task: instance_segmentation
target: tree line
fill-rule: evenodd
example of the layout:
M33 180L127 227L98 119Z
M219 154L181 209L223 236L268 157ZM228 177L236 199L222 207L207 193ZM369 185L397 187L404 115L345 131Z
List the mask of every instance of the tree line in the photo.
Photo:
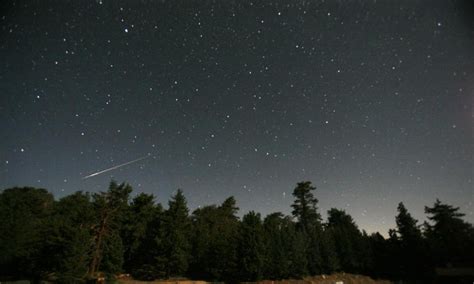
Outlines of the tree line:
M131 199L132 187L124 183L111 182L107 191L97 193L77 192L57 200L47 190L28 187L6 189L0 192L0 279L11 280L15 279L48 280L65 283L86 281L103 276L110 280L120 273L129 273L136 279L147 280L183 277L212 281L238 282L266 279L285 279L338 272L348 272L389 279L412 279L429 281L433 279L436 267L473 265L474 230L472 225L464 221L458 208L438 201L424 209L429 221L421 225L409 213L403 203L399 203L395 229L390 229L388 239L377 233L369 234L360 230L350 215L343 210L332 208L327 213L327 220L323 221L318 210L318 201L314 194L315 187L309 181L298 183L293 192L292 216L276 212L263 217L252 210L239 219L236 201L232 196L220 204L201 207L190 213L183 193L180 189L171 197L165 210L152 194L140 193Z

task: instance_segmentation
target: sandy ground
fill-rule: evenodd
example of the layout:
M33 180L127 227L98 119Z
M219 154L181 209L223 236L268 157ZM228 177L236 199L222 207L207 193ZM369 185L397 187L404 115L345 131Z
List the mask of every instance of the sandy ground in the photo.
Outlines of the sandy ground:
M375 280L367 276L357 275L352 274L338 273L340 274L324 275L316 276L304 278L303 280L287 280L273 281L267 280L256 282L245 282L245 284L391 284L392 282L385 280ZM212 282L199 281L183 280L160 280L148 282L144 281L139 281L128 278L119 279L119 283L128 284L143 284L147 283L158 284L207 284Z

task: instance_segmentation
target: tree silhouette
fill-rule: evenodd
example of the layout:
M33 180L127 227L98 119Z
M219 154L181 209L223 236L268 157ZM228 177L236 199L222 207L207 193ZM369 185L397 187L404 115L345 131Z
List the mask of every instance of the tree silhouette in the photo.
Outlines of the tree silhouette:
M104 275L110 279L123 272L132 274L135 279L150 280L178 277L230 282L285 279L300 279L309 275L337 272L350 272L403 281L446 282L436 277L435 267L467 267L474 262L474 230L471 224L464 221L458 207L436 201L432 207L424 207L429 220L421 228L402 202L398 204L395 229L389 230L387 239L377 232L370 235L359 229L351 216L343 210L333 209L328 210L327 221L323 223L317 208L318 201L313 194L314 188L310 182L299 182L294 190L293 216L285 216L280 213L271 213L262 220L260 214L252 211L239 218L235 197L229 197L222 204L199 207L189 216L185 197L181 189L170 198L167 211L154 201L154 196L142 193L129 200L132 189L128 184L111 182L107 192L91 193L77 192L55 201L47 190L26 187L6 189L0 192L0 280L28 279L34 281L43 280L64 283L73 283L96 279Z
M256 281L262 279L264 271L265 253L264 232L260 214L251 211L243 216L240 228L238 252L238 257L240 269L239 275L243 281Z
M327 228L334 240L339 262L343 271L352 272L360 272L363 265L361 261L362 236L351 216L344 211L333 208L328 211L328 219Z
M117 235L119 234L122 219L126 208L128 204L128 198L133 189L127 184L123 183L119 185L116 182L112 181L107 192L101 192L93 195L93 203L97 218L96 224L93 229L93 238L92 253L88 271L88 278L96 278L102 261L104 260L106 272L114 273L120 271L123 261L123 247L120 239Z
M190 255L189 233L190 225L188 214L187 202L181 190L178 190L169 202L169 208L164 212L161 234L157 240L160 245L158 246L162 252L158 259L165 271L165 276L167 277L184 275L188 268Z
M397 207L398 213L396 217L396 223L397 227L396 231L397 237L397 247L396 256L398 259L398 273L403 278L415 279L424 274L426 269L424 269L426 261L424 254L425 254L425 245L422 236L422 232L417 224L417 220L412 217L401 201Z
M237 209L235 198L229 197L219 206L208 206L198 209L193 212L192 218L194 234L193 235L193 251L191 271L191 275L200 277L201 279L212 280L222 280L224 279L231 280L236 277L237 271L237 246L239 227L239 221L236 215L238 208Z
M152 251L157 248L153 244L155 235L160 225L160 218L162 213L162 209L161 205L156 205L154 201L155 197L150 194L141 193L134 197L125 215L125 219L123 223L121 234L124 246L124 270L129 271L136 277L145 280L152 280L157 276L154 271L149 265L145 270L144 265L153 263L153 254L157 253Z
M41 262L48 267L49 272L55 272L54 278L60 282L77 282L83 280L87 275L88 270L91 258L92 250L91 244L93 239L93 231L90 229L95 227L97 220L90 193L77 192L62 198L54 205L54 212L46 230L48 236L45 241L45 250L42 254L45 256Z
M438 198L432 207L425 207L425 213L429 214L428 218L432 223L425 222L426 236L435 261L435 265L441 266L452 265L458 263L474 263L474 231L472 225L463 221L461 218L465 215L459 212L459 207L454 207L450 205L441 203Z
M319 225L321 221L321 217L317 210L317 205L318 201L312 193L316 188L312 186L310 181L306 181L304 182L299 182L293 192L293 196L295 197L294 203L291 205L293 209L292 213L295 218L297 218L298 226L304 231L308 231L312 226Z
M45 224L50 217L53 209L53 196L44 189L39 189L27 187L20 188L17 187L4 190L0 195L0 214L1 218L0 227L0 271L1 275L15 277L24 276L30 279L36 279L42 277L42 268L37 259L41 258L41 253L44 244L43 241L46 237L44 233Z
M266 248L266 253L264 271L265 279L282 279L289 278L291 274L291 254L292 242L294 231L294 225L290 216L284 216L282 213L279 212L273 213L266 216L263 223Z

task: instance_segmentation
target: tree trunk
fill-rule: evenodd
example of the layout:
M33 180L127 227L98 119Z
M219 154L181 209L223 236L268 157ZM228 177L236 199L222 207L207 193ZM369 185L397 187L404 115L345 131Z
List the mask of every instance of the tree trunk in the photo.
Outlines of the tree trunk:
M89 270L88 272L89 278L94 278L99 268L102 255L101 256L103 239L104 238L107 232L107 226L108 214L105 214L105 217L102 219L99 230L98 230L94 239L95 239L94 249L92 253L92 258L89 266Z

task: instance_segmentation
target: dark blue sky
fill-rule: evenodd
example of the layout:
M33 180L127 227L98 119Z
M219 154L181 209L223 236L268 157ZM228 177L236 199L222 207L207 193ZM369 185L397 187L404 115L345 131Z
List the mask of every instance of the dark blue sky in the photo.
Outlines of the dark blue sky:
M423 208L438 199L462 208L468 221L473 222L473 157L474 31L472 7L464 1L244 1L12 1L2 6L0 24L0 188L27 185L46 188L60 197L78 190L93 191L106 190L110 179L129 182L137 192L154 193L163 204L178 187L183 189L191 207L219 202L231 195L235 196L242 213L253 209L265 214L276 211L290 213L291 193L297 181L312 180L322 213L332 207L342 208L352 215L363 230L385 232L393 226L397 203L402 201L419 220L424 219ZM84 176L145 156L151 157L84 180Z

